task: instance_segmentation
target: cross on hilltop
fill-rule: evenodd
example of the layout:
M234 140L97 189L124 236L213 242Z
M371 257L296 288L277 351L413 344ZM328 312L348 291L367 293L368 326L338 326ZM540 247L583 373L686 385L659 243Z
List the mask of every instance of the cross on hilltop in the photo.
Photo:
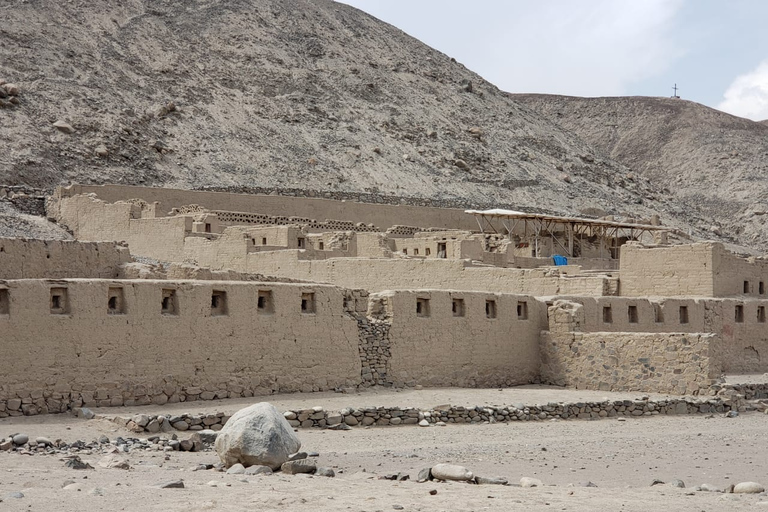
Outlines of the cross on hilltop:
M676 82L673 87L673 94L672 98L676 98L678 99L681 97L677 94L678 88Z

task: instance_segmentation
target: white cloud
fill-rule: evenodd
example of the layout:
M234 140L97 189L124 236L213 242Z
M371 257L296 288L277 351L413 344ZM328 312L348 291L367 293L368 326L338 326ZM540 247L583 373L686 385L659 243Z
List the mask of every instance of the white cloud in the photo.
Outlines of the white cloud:
M758 121L768 119L768 60L764 60L753 70L745 74L736 77L724 94L724 99L717 108L728 113Z

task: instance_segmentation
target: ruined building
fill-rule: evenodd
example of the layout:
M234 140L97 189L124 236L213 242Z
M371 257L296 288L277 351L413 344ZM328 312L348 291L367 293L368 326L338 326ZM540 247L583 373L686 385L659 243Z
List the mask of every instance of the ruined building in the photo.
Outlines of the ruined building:
M768 372L768 327L766 323L768 264L763 259L738 257L716 243L670 244L667 229L656 219L576 219L507 211L466 212L459 210L335 201L326 199L218 193L131 187L78 185L58 189L48 203L48 216L73 232L76 242L0 239L0 349L7 364L0 385L0 416L63 411L75 406L147 404L370 386L510 386L535 382L604 390L635 390L682 394L707 393L723 373Z

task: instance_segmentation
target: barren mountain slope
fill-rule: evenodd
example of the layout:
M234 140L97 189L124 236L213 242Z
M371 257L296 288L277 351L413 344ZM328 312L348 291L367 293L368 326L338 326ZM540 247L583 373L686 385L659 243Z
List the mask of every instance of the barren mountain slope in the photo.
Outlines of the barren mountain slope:
M760 246L768 240L768 125L733 116L699 104L679 99L642 97L591 98L542 95L513 95L515 100L555 121L606 154L635 170L640 175L666 188L691 207L699 207L714 229L752 246Z
M657 211L664 221L683 226L680 209L648 181L627 178L627 169L600 155L576 136L523 107L455 61L386 24L351 7L326 0L149 0L105 1L16 0L0 11L0 78L20 85L20 105L0 109L0 133L6 150L0 153L0 183L45 187L71 182L144 184L191 188L212 187L265 187L310 189L333 193L346 191L455 201L479 206L502 204L575 214L587 208L645 217ZM52 125L57 121L67 121L76 131L67 134Z

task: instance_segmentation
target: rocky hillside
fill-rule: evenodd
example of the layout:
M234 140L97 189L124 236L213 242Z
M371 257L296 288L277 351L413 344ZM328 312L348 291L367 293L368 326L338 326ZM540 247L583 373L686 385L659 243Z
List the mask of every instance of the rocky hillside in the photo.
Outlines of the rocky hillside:
M68 182L138 184L183 187L310 189L334 197L355 193L430 199L436 204L503 205L572 214L605 212L636 217L659 213L664 221L684 228L697 213L679 208L670 194L598 152L567 130L516 102L460 64L398 30L354 8L327 0L144 0L108 1L10 0L0 12L0 78L18 88L17 94L0 99L0 132L5 150L0 153L0 184L44 188Z
M703 217L697 226L751 247L762 247L768 240L768 122L760 123L737 117L691 102L679 99L642 97L584 98L544 95L515 95L510 97L569 130L605 154L631 168L635 177L649 179L652 183L675 195L681 205L692 210L698 208Z

